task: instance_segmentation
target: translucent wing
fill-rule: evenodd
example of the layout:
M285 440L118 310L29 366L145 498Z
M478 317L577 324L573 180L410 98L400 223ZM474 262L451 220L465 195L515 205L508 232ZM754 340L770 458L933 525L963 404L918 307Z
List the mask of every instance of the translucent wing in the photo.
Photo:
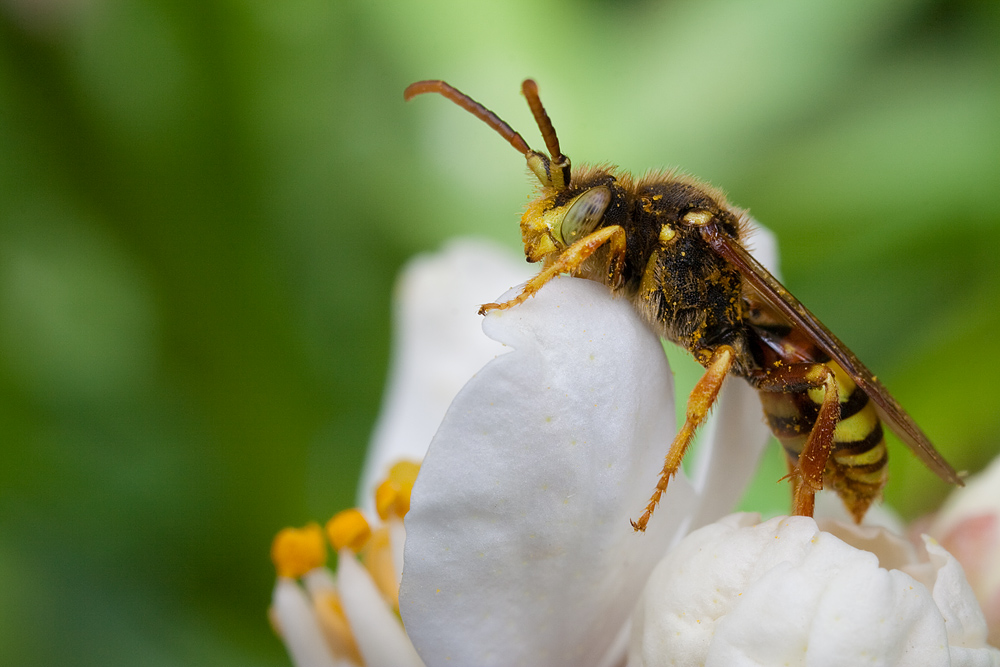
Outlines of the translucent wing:
M711 223L702 228L704 238L714 251L738 269L749 285L769 304L788 319L789 323L803 332L821 349L840 365L853 380L873 401L879 415L897 435L933 472L946 481L963 486L961 478L934 447L922 430L864 364L797 299L735 240L720 233Z

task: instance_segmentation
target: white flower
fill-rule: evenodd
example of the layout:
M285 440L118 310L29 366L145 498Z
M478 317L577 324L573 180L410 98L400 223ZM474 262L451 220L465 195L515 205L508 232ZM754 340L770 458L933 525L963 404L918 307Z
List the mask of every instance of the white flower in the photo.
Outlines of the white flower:
M405 268L397 284L395 321L397 330L392 370L381 416L374 433L358 491L359 510L343 511L327 526L339 555L336 574L325 567L326 551L323 532L317 524L300 529L284 529L275 539L271 554L278 571L270 616L296 667L320 667L363 664L396 667L422 664L405 634L398 616L398 593L405 533L401 520L409 505L409 486L402 484L403 506L386 508L395 498L378 503L375 498L396 469L410 470L399 461L421 460L450 402L466 380L504 348L481 333L481 319L475 314L481 302L530 277L532 271L503 250L481 242L456 241L438 255L417 257ZM357 550L363 550L364 566L354 557Z
M403 537L400 517L389 514L385 525L373 532L359 510L348 510L338 514L327 525L327 532L338 553L338 566L335 573L325 567L326 551L320 526L313 524L300 529L286 528L277 535L271 549L278 575L272 599L271 619L297 667L317 667L363 665L394 667L418 667L422 665L398 618L398 559L393 558L393 544L401 546ZM362 550L363 564L355 556Z
M807 665L811 667L873 665L928 667L933 665L1000 666L1000 651L986 645L986 624L958 563L930 538L926 539L927 558L919 559L912 545L878 527L831 524L838 536L820 530L810 517L779 517L760 523L757 515L737 514L690 534L655 569L633 620L629 665L697 665L728 667L771 665Z
M451 242L439 253L418 256L406 264L397 282L394 298L394 336L389 378L380 416L371 441L358 490L358 505L370 510L375 487L395 461L402 459L421 460L449 405L462 386L489 361L504 351L503 345L482 334L482 318L476 313L480 305L532 276L538 269L519 260L507 249L479 240L459 239Z
M966 486L953 492L926 530L952 553L961 564L982 607L989 627L989 641L995 645L1000 645L1000 457L983 471L967 481Z
M499 288L476 288L502 263L495 252L466 242L449 247L438 260L417 262L401 283L400 329L390 387L365 471L359 503L372 516L371 490L394 459L421 457L453 393L458 391L424 460L406 520L406 547L398 607L410 639L427 665L546 664L617 664L624 660L627 620L652 567L684 532L727 513L739 498L768 436L754 392L744 382L727 382L715 413L725 418L705 429L691 482L681 473L672 482L645 534L634 533L628 520L639 516L656 484L666 450L675 432L672 377L660 344L627 302L611 298L605 286L571 277L554 280L534 298L512 310L492 313L481 326L496 344L479 334L478 304L496 298ZM359 660L330 649L329 630L319 612L300 612L311 605L318 610L316 591L328 592L331 575L302 576L307 596L291 576L279 577L274 604L278 627L298 665L329 664L322 648L341 659ZM379 604L354 605L343 590L358 568L353 556L341 551L335 591L364 664L396 664L370 658L380 632L397 632ZM504 287L518 281L513 270L503 270ZM393 534L391 552L402 542L402 529ZM381 598L393 598L383 586Z
M391 382L362 483L359 509L340 514L327 527L340 560L336 576L325 568L320 527L284 533L274 542L278 574L272 615L297 665L608 665L629 664L770 665L1000 665L999 652L984 645L986 626L960 568L946 551L929 539L922 562L910 546L879 529L838 528L840 540L803 517L764 522L740 514L704 528L662 557L686 532L719 518L737 502L767 437L756 395L745 382L727 382L696 459L672 481L645 534L633 533L629 520L641 512L656 482L666 449L675 431L672 378L659 342L625 301L612 299L604 285L565 277L552 281L533 298L509 311L493 311L481 325L493 342L479 334L476 305L522 277L495 251L465 241L408 268L400 288L400 327ZM427 453L415 486L413 465L388 467L401 457L418 459ZM371 533L367 519L377 513L386 522ZM767 252L770 236L757 239Z
M744 382L728 382L717 413L727 421L710 432L727 436L706 442L694 485L681 474L672 481L645 535L633 533L629 520L638 516L654 489L666 450L675 432L672 377L660 343L625 300L610 299L607 287L589 281L560 277L518 308L491 313L484 322L486 334L513 348L478 372L455 398L431 444L414 490L407 528L400 610L408 633L427 665L554 665L613 664L621 661L627 620L650 571L672 543L694 525L727 513L739 498L767 437L756 396Z

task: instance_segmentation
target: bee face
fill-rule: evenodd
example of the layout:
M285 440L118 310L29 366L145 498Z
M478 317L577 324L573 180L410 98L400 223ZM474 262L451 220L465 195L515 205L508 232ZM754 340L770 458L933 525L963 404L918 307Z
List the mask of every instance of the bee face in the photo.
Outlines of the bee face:
M533 262L544 260L547 256L563 251L574 243L606 224L606 214L611 210L621 208L622 192L615 184L615 177L607 171L602 170L594 173L585 173L571 186L561 188L543 186L535 199L529 203L521 220L521 229L527 260Z

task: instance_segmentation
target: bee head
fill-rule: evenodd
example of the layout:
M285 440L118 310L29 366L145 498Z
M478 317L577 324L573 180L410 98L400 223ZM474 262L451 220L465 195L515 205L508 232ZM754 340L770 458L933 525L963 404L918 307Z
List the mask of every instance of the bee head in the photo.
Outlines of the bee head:
M419 81L407 87L403 94L406 100L423 93L438 93L471 113L491 127L525 157L530 170L539 180L541 187L539 195L528 207L520 223L527 261L535 262L565 248L595 229L611 198L611 189L602 185L571 187L571 164L569 158L561 152L557 135L549 117L540 100L537 84L528 78L522 84L522 92L527 101L544 140L549 155L530 148L522 136L494 113L465 94L441 80Z

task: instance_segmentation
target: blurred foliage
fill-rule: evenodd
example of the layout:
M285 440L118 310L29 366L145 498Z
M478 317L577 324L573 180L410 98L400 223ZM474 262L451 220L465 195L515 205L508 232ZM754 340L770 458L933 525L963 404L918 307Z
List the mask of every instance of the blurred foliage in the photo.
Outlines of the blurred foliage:
M914 0L811 2L508 2L503 8L460 2L65 0L0 0L0 600L0 657L9 665L288 664L264 617L273 577L267 557L270 536L281 526L324 517L349 503L386 374L392 280L403 260L456 234L485 234L518 249L517 221L529 185L522 159L478 121L438 98L402 103L404 85L421 78L445 78L485 103L538 144L518 83L536 76L567 153L578 162L611 160L632 171L677 166L719 185L779 234L787 284L882 377L957 467L977 471L1000 449L1000 405L993 387L1000 368L994 349L1000 302L1000 5L990 2ZM932 509L947 490L897 445L887 499L909 516ZM770 474L759 501L780 496Z

